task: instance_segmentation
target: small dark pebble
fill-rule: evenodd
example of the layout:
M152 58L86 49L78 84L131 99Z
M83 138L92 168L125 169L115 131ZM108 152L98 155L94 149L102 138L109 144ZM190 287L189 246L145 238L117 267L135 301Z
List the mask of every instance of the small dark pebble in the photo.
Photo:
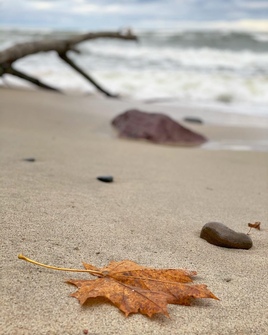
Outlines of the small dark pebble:
M100 181L104 182L109 183L113 182L113 177L111 176L99 176L96 178Z
M185 117L183 120L183 121L191 123L202 124L203 124L203 122L200 118L194 117Z
M226 282L229 282L233 279L229 278L224 278L225 283Z
M204 225L201 231L200 237L204 239L208 242L214 245L227 248L246 249L250 249L252 246L252 242L251 238L247 235L243 233L238 233L221 223L215 222L209 222Z
M35 158L31 157L29 158L24 158L23 161L30 162L34 162L37 160Z

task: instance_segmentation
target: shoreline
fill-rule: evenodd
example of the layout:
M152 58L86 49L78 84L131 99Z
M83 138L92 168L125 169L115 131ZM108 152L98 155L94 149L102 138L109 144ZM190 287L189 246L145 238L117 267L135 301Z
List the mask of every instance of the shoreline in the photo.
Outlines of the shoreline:
M2 104L8 103L9 99L12 99L12 95L18 95L20 99L32 99L36 100L40 98L44 99L45 96L51 94L59 104L64 104L65 98L73 105L81 106L81 111L85 113L87 103L95 106L102 105L105 107L100 116L107 121L107 125L104 136L116 136L110 123L115 116L129 109L138 109L150 112L166 114L186 127L191 129L204 135L208 138L208 142L201 146L200 149L211 150L254 151L268 152L268 116L255 116L246 114L221 112L210 109L208 110L176 105L176 106L164 103L144 103L143 101L133 100L124 97L117 99L110 98L108 99L102 95L98 94L83 95L73 94L61 94L44 90L20 89L13 89L0 87L0 92ZM192 117L202 120L202 125L184 121L185 117ZM75 106L74 111L78 109Z
M134 99L136 98L126 95L122 95L113 100L116 101L144 106L144 108L153 110L155 108L157 112L162 110L172 117L182 119L182 117L190 116L203 118L206 124L213 125L233 126L248 127L250 123L250 127L264 128L268 128L268 114L264 113L253 114L248 112L249 111L242 113L236 109L241 109L245 106L228 103L224 104L197 102L193 102L181 101L177 98L168 97L166 98ZM83 98L87 97L93 99L107 99L107 97L99 92L94 90L91 92L83 92L76 90L63 89L62 93L57 93L76 98ZM34 87L20 85L16 85L8 87L4 84L0 84L0 90L19 92L21 91L26 92L45 92L56 93L58 92L53 92ZM254 109L254 106L245 105L246 110Z

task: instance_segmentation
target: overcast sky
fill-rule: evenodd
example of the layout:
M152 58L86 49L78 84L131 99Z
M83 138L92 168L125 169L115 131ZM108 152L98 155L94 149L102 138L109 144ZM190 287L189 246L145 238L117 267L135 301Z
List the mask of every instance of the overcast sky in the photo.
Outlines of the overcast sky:
M68 29L83 29L87 30L102 29L116 29L123 27L130 26L134 28L144 28L148 29L161 28L174 28L180 26L209 25L226 25L226 21L231 26L237 26L243 28L250 27L268 31L268 0L122 0L118 1L112 0L0 0L0 25L10 27L22 27L29 28L34 27Z

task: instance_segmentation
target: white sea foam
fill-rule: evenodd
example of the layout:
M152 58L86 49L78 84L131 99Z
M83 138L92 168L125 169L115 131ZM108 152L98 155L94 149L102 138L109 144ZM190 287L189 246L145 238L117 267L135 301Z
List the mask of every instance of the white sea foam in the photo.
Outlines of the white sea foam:
M123 47L123 44L114 44L106 45L102 42L94 42L90 43L86 43L80 47L81 51L85 54L81 57L87 58L88 62L92 60L89 58L93 56L95 67L99 62L102 67L106 65L111 66L107 60L108 57L111 62L114 60L116 61L121 60L121 62L116 62L117 68L124 66L128 68L130 63L133 67L141 68L142 65L144 68L157 66L160 70L167 68L176 70L182 67L195 70L198 69L206 71L214 69L218 71L224 70L249 72L250 71L261 71L268 74L268 52L257 54L250 50L244 50L237 52L226 50L220 50L208 48L201 48L197 50L193 48L175 48L167 47L160 49L155 46L149 47L145 45L132 45Z
M264 43L268 42L268 33L255 33L251 35L253 36L253 37L256 41L260 42L264 42Z

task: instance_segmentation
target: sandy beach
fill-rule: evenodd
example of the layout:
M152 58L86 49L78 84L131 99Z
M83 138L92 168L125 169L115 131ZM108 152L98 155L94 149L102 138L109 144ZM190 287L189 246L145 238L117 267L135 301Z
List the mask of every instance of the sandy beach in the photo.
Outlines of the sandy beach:
M136 108L169 113L181 120L190 112L186 110L178 111L175 107L87 96L67 96L41 91L15 90L0 88L1 196L1 306L0 334L17 335L43 334L52 335L82 334L85 328L90 335L117 334L253 335L268 335L268 225L268 153L262 144L268 141L267 120L239 115L226 115L223 122L215 120L212 112L201 115L204 125L186 125L210 138L213 149L171 147L119 139L110 125L111 118L127 109ZM45 269L19 260L20 253L43 263L70 268L82 268L82 261L101 267L113 260L129 259L145 266L160 268L184 268L197 271L196 283L204 283L221 300L201 299L189 307L169 305L170 320L158 314L152 318L134 314L127 318L115 306L100 301L81 307L76 299L69 296L76 288L63 282L69 278L94 279L86 274L73 274ZM252 232L253 247L249 250L226 249L211 245L199 237L202 226L209 221L218 221L237 231L247 233L247 222L262 221L261 230ZM112 175L115 181L110 184L102 183L95 178L100 175ZM36 162L26 162L24 158L35 158ZM247 150L250 145L262 150ZM232 148L241 150L219 150L219 148ZM199 114L195 110L190 115Z

